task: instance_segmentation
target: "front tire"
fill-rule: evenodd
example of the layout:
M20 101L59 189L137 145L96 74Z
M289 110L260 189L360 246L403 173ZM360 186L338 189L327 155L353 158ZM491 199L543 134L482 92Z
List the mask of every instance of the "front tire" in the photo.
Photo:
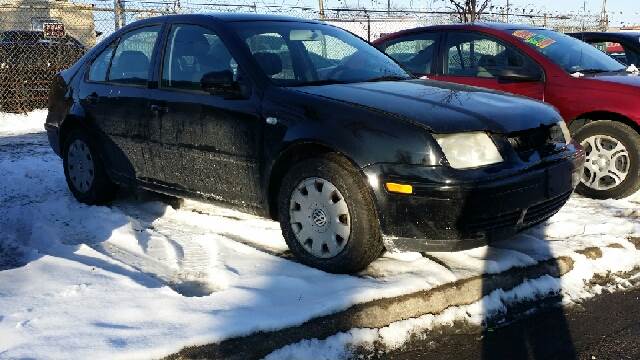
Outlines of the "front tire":
M117 187L109 178L105 170L102 160L98 154L97 148L86 134L79 130L73 130L66 139L63 149L63 164L65 177L69 188L76 199L80 202L90 205L98 205L105 204L111 201L115 198Z
M283 179L279 195L279 217L283 235L290 249L302 263L332 273L353 273L363 269L380 256L384 249L378 220L374 207L372 196L361 176L348 160L336 154L328 154L305 160L294 165Z
M640 135L631 127L623 123L605 120L588 123L577 131L573 138L585 148L586 156L585 167L581 181L576 190L579 194L596 199L606 199L610 198L619 199L630 196L640 189Z

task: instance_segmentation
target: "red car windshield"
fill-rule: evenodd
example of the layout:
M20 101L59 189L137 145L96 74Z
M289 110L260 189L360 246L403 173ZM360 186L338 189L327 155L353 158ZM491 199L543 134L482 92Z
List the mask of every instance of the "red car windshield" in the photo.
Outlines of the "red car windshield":
M541 29L508 30L510 34L542 54L571 74L579 72L584 73L616 72L625 70L625 66L594 47L584 42L569 36L554 31Z

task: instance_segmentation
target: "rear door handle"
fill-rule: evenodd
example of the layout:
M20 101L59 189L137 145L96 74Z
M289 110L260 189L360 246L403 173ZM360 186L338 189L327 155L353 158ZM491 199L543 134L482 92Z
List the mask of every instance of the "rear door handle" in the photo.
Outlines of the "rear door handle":
M99 98L97 93L94 92L94 93L89 94L86 98L87 101L91 104L95 104L97 103Z
M168 111L168 107L155 104L151 105L150 106L150 110L154 113L158 114L163 113L167 113Z

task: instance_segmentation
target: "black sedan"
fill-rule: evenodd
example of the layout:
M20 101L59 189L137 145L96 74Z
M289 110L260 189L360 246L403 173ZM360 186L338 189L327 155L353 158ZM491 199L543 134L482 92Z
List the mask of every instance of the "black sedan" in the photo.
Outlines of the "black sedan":
M625 65L636 65L640 68L640 32L583 32L567 34L571 36L588 43L599 49L620 62Z
M288 246L301 262L331 272L355 272L365 267L385 250L453 250L474 247L507 238L520 230L549 218L565 203L575 187L585 158L581 149L572 142L560 116L552 107L530 100L471 87L414 79L390 58L356 36L320 22L273 16L228 14L222 15L181 15L153 18L132 23L104 40L69 69L57 76L52 89L46 126L52 148L61 155L69 189L80 202L101 205L113 199L117 186L140 187L168 194L220 201L279 221Z

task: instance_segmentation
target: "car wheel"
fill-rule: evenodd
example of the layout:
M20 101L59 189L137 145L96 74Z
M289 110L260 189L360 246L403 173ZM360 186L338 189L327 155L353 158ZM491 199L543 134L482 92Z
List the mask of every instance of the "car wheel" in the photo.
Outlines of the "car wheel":
M90 205L107 203L115 198L116 190L115 184L108 178L103 163L91 141L82 131L77 130L73 130L66 139L63 150L63 163L64 171L67 183L70 190L78 201Z
M294 255L304 264L332 273L353 273L361 270L381 255L384 249L377 217L374 207L372 196L361 176L348 160L336 154L328 154L321 157L304 160L294 165L289 171L283 180L279 195L279 217L284 238Z
M585 196L597 199L604 199L613 198L618 199L628 197L640 189L640 135L634 129L627 125L619 122L605 120L588 123L577 131L573 138L584 147L586 154L585 166L580 183L575 191Z

